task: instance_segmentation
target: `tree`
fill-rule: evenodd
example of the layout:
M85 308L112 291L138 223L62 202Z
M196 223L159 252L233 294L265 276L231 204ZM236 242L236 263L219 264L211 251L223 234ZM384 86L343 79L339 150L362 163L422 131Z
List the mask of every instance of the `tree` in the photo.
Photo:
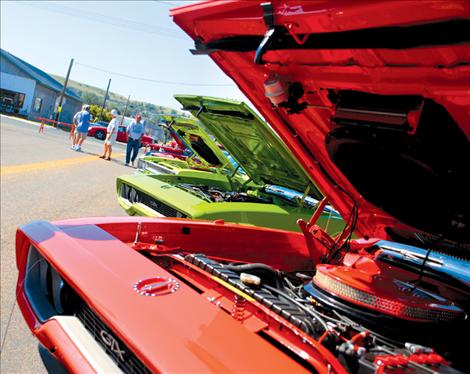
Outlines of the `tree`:
M92 92L84 92L81 94L81 98L83 102L92 105L99 105L103 100L104 99L99 97L99 96Z
M100 114L102 119L102 120L107 122L111 121L112 117L110 113L107 109L104 109L102 113L102 107L98 105L90 105L90 113L93 117L95 120L95 121L100 119Z

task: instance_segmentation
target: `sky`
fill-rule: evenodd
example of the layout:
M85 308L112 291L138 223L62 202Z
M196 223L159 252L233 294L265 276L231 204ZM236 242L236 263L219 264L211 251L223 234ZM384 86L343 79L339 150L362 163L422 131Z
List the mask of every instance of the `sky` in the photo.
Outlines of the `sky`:
M75 60L69 79L105 89L109 78L113 79L109 90L124 96L131 95L131 99L144 101L180 109L179 103L173 99L173 94L194 94L247 100L230 78L225 75L208 56L193 56L189 51L195 44L169 17L169 10L175 6L189 4L195 1L20 1L1 0L1 24L0 42L1 48L49 73L65 76L71 59ZM126 75L143 79L131 79Z

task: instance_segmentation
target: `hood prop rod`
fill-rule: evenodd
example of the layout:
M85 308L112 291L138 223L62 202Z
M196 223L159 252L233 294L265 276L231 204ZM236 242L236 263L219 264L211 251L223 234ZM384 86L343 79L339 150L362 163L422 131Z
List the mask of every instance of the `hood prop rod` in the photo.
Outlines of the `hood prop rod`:
M240 165L238 165L233 171L231 174L227 174L227 178L232 189L232 190L235 189L235 185L233 179L237 173L240 168Z
M320 263L321 263L321 258L327 253L324 241L331 241L333 245L334 243L333 239L316 224L328 202L327 198L325 197L317 204L316 209L314 213L308 222L302 219L298 219L297 223L301 230L305 238L306 243L310 256L314 265ZM318 246L317 241L318 240L324 246ZM319 233L321 234L321 238L317 238ZM326 234L328 238L325 237Z
M312 185L309 183L301 198L298 202L298 206L303 208L305 200L309 194L312 188Z

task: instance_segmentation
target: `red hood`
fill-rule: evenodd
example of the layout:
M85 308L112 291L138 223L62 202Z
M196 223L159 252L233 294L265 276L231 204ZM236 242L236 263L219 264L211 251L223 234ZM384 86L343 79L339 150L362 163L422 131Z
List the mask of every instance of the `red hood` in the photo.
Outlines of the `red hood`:
M470 3L466 1L354 1L320 1L275 1L263 6L257 1L217 1L176 8L171 13L176 23L196 42L196 54L209 54L224 72L232 78L289 147L318 186L347 221L355 205L359 212L356 228L358 235L399 240L400 234L442 243L447 239L455 243L469 243L469 222L468 175L470 123ZM270 28L274 36L262 49L263 38ZM275 81L274 87L264 87L267 80Z
M296 258L289 263L295 267L304 266L308 262L302 236L297 233L199 221L189 221L186 225L193 234L189 236L181 235L181 220L171 219L121 217L101 218L97 217L53 222L36 221L21 227L17 233L17 263L23 280L30 242L61 275L89 307L93 309L110 329L123 340L124 344L139 357L152 372L173 373L232 372L270 372L274 366L279 372L291 373L304 372L303 368L292 359L279 353L278 349L234 319L221 308L216 307L182 281L177 292L168 297L145 297L134 290L133 285L140 280L163 276L174 278L171 274L154 264L122 241L131 241L138 224L152 224L165 226L165 236L173 231L179 239L190 239L184 245L191 247L191 243L206 248L205 238L210 241L226 239L229 247L239 248L244 238L261 240L265 238L283 244L276 246L286 250L277 263L285 258ZM37 329L39 324L19 280L18 287L19 303L31 329ZM264 258L247 248L247 259ZM102 224L119 235L119 239L100 227ZM200 240L193 236L200 227ZM326 355L325 360L335 360L332 356ZM58 346L59 352L65 347Z

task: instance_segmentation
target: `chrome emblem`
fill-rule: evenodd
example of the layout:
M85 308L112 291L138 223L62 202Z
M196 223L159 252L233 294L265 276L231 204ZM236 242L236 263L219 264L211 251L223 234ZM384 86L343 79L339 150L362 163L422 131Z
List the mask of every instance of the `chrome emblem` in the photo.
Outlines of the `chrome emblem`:
M161 277L152 278L141 280L135 283L133 287L135 291L141 295L146 296L159 296L164 295L171 294L175 292L179 289L180 285L177 280L171 278Z
M110 334L104 330L101 330L100 335L102 341L105 345L107 347L114 353L115 353L120 360L124 362L125 362L125 358L126 352L122 350L117 340Z

